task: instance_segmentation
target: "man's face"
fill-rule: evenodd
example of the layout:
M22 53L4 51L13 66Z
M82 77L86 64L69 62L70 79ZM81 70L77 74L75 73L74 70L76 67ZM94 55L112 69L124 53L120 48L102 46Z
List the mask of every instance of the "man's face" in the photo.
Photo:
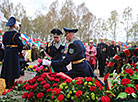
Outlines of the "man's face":
M115 41L113 39L111 42L112 45L115 45Z
M71 34L70 33L66 33L65 36L66 36L66 40L70 41L71 39Z
M60 40L60 36L54 36L54 41L57 42Z
M104 39L101 39L101 43L104 43Z

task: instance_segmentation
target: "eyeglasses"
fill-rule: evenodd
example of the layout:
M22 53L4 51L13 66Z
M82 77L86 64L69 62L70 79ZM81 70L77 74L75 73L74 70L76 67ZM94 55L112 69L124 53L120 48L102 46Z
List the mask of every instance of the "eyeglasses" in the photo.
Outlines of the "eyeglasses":
M56 37L53 38L60 38L58 37L54 36Z

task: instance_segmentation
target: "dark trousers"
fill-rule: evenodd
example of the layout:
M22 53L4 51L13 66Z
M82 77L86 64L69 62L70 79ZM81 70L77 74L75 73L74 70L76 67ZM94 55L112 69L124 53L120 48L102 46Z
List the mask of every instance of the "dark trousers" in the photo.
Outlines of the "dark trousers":
M10 89L14 84L15 79L5 79L6 83L6 89Z
M98 66L100 74L100 77L104 77L103 72L104 74L105 66L106 59L101 59L103 58L99 59L98 60Z

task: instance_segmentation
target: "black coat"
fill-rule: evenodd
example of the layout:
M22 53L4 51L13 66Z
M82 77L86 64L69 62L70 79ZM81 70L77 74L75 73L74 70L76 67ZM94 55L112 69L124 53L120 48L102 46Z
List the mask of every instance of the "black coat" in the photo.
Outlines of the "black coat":
M56 48L53 43L53 41L50 46L47 44L46 49L46 53L52 58L51 61L60 60L64 59L63 58L63 55L65 50L65 46L64 46L61 44L59 48ZM55 66L53 66L54 71L57 72L64 72L64 73L68 71L66 67L64 66L59 66L61 67Z
M3 43L5 48L4 53L4 59L2 67L1 77L5 79L12 79L19 78L20 74L20 69L19 56L19 52L21 52L23 47L23 44L21 40L20 39L20 33L16 33L18 32L14 30L12 31L6 31L4 34L3 39ZM6 45L17 45L17 47L9 47Z

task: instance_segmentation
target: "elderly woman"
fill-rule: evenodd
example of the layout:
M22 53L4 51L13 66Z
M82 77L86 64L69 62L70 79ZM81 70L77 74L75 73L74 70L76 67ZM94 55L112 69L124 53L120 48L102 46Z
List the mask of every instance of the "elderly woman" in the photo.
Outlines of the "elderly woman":
M90 45L86 47L86 53L85 51L86 57L86 59L92 67L94 71L96 64L96 57L97 51L95 46L93 46L93 40L90 40L89 44Z

